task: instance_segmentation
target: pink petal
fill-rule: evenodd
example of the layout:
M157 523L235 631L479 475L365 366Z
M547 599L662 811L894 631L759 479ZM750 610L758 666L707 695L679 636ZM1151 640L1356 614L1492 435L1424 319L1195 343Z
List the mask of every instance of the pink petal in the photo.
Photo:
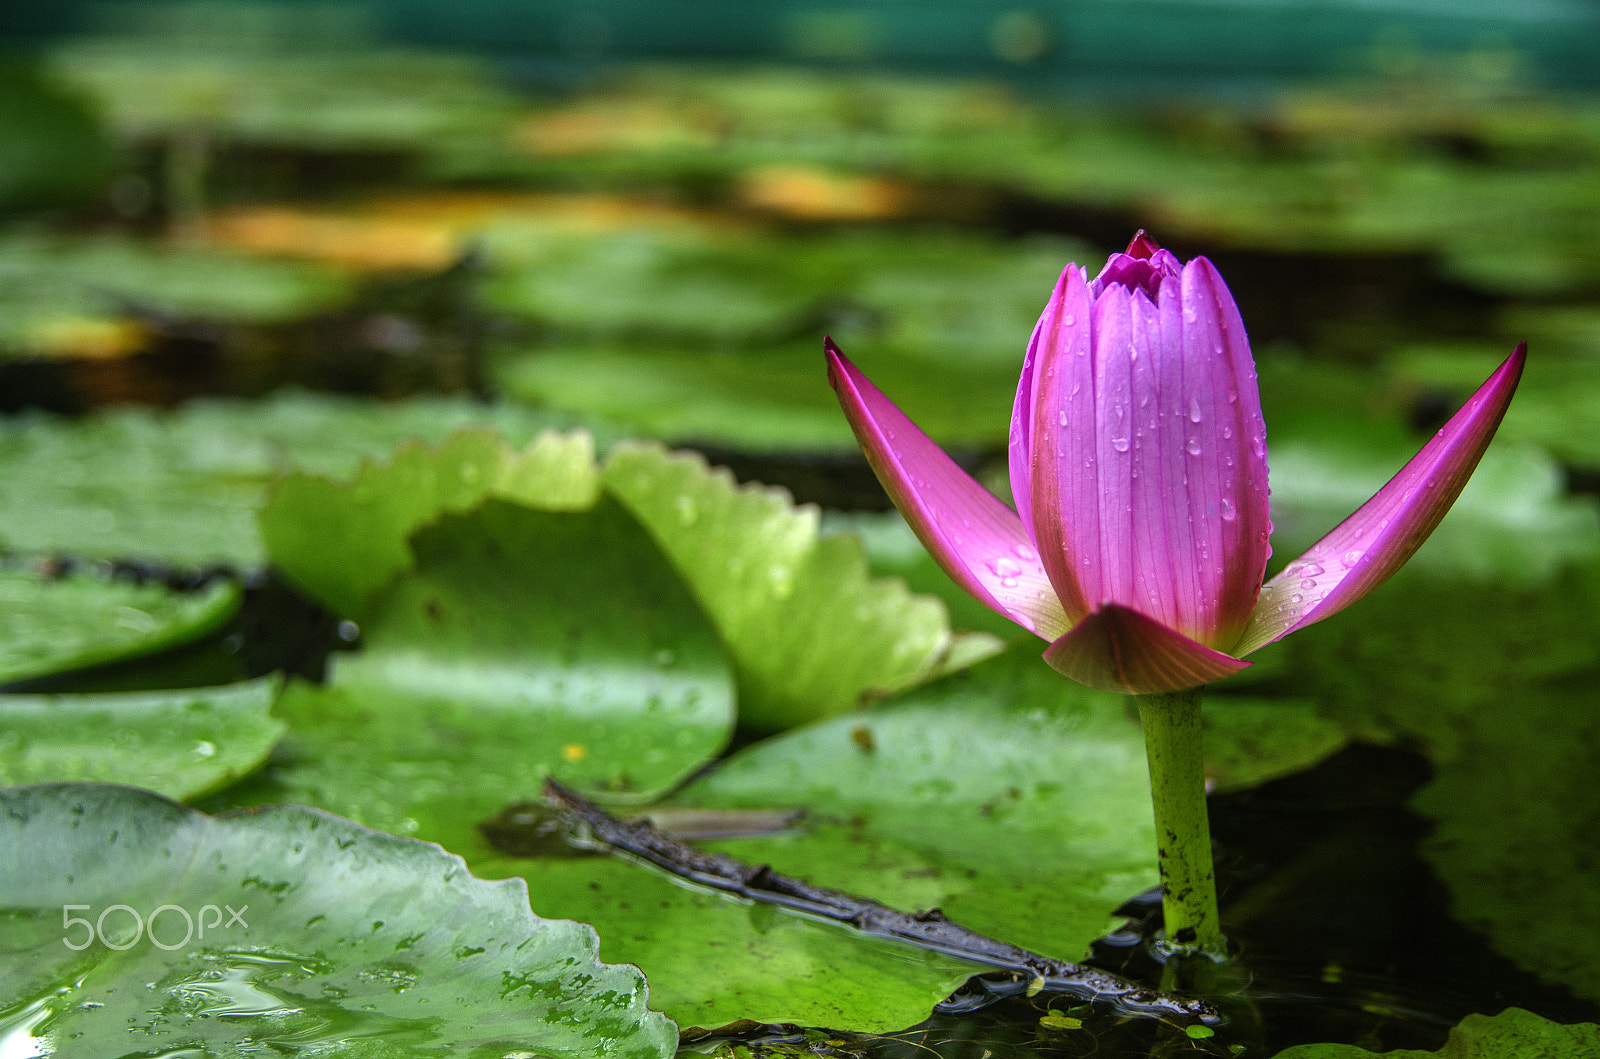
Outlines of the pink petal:
M1093 303L1084 271L1069 266L1039 324L1033 367L1035 395L1031 412L1030 526L1042 561L1069 621L1077 621L1089 612L1088 594L1098 592L1102 579L1098 433L1095 369L1091 334Z
M1246 654L1349 606L1389 578L1421 546L1458 497L1501 422L1523 371L1526 344L1520 345L1443 428L1374 497L1263 587L1258 605L1236 652Z
M1045 318L1050 315L1054 303L1054 298L1035 328L1027 349L1015 398L1009 436L1008 464L1013 503L1026 532L1032 537L1031 500L1032 452L1032 420L1037 391L1037 379L1034 371L1037 346Z
M1264 430L1249 347L1234 302L1209 262L1198 259L1159 279L1154 303L1143 289L1108 282L1092 306L1092 348L1086 357L1084 335L1051 328L1049 314L1042 322L1034 371L1038 389L1034 425L1033 526L1041 555L1070 618L1106 602L1131 607L1191 639L1219 649L1233 647L1249 619L1266 561L1268 519Z
M1209 683L1248 668L1250 663L1225 655L1194 641L1137 612L1115 604L1109 604L1091 614L1050 645L1044 653L1045 660L1062 675L1099 690L1132 694L1145 694L1174 691Z
M1070 625L1018 516L961 469L843 355L829 339L826 344L830 382L875 473L906 520L941 567L970 595L1005 617L1048 640L1060 636Z
M1180 406L1175 422L1184 429L1182 444L1191 457L1187 462L1188 513L1193 519L1193 567L1199 587L1191 615L1183 615L1174 628L1195 628L1194 635L1216 648L1230 649L1242 634L1254 609L1269 554L1270 519L1266 433L1253 360L1241 315L1223 280L1208 260L1199 257L1186 264L1182 275L1183 395L1189 399L1187 423Z

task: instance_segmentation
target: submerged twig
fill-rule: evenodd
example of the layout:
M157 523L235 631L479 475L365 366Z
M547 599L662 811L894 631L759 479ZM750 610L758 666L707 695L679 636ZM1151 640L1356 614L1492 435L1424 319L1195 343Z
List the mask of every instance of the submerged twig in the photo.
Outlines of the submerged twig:
M557 781L546 779L545 796L555 808L587 829L586 840L644 861L672 875L715 890L849 925L867 934L901 941L926 949L1025 976L1045 990L1108 1003L1126 1012L1212 1023L1221 1017L1206 1001L1170 996L1106 972L1071 962L1053 959L975 932L952 921L937 908L906 914L871 900L824 888L772 871L768 865L748 865L726 855L698 850L661 833L646 821L627 822L618 819Z

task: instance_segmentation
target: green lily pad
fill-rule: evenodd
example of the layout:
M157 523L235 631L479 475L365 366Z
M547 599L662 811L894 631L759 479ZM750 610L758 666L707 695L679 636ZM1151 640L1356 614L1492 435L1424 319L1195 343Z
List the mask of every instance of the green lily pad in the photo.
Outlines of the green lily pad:
M255 519L270 482L289 469L334 476L353 474L362 459L388 455L402 440L413 437L438 442L456 430L475 425L499 430L517 447L560 421L513 406L483 404L460 398L434 398L382 403L321 395L282 393L261 402L214 400L196 402L173 414L121 409L77 420L31 415L0 423L0 542L13 551L69 554L87 557L127 557L197 564L223 561L252 566L266 556Z
M489 497L509 499L546 510L583 510L594 505L600 492L592 439L586 434L542 434L522 452L515 452L500 435L479 431L457 433L436 450L414 443L403 447L387 464L365 464L350 483L342 483L307 475L290 475L276 484L261 515L261 532L274 563L303 589L339 613L357 617L373 591L412 563L407 539L416 528L443 513L472 510Z
M263 679L224 687L108 694L0 695L0 785L64 781L117 782L145 787L174 798L193 798L225 786L262 764L286 728L268 714L279 685L274 677Z
M139 584L84 574L48 578L23 569L0 570L0 683L10 683L143 655L193 640L221 626L238 610L241 592L235 582L219 579L194 592L177 592L155 583Z
M800 327L819 292L800 282L794 262L777 260L776 245L716 239L706 232L694 235L630 232L619 235L547 241L546 252L521 269L506 270L488 284L484 295L491 308L527 316L565 333L601 337L634 336L659 339L700 340L725 345L784 338Z
M1456 714L1454 754L1436 765L1433 780L1415 796L1414 806L1435 824L1422 849L1450 890L1452 911L1460 920L1485 934L1493 947L1523 967L1590 1000L1600 1000L1600 956L1590 942L1600 928L1600 888L1596 884L1593 853L1595 821L1600 819L1600 794L1594 782L1595 761L1600 753L1600 720L1593 709L1592 671L1550 688L1521 686L1468 714Z
M742 858L902 907L938 906L964 925L1052 956L1075 960L1111 926L1111 913L1125 898L1154 883L1155 846L1144 749L1137 722L1120 697L1098 693L1064 680L1037 657L1014 651L861 714L818 722L748 748L678 796L684 804L712 807L805 806L813 834L794 840L737 840L718 845ZM823 850L855 840L914 851L916 864L877 863L867 869L804 849L820 833Z
M605 497L587 512L544 513L493 499L469 514L446 515L411 538L416 568L399 576L375 601L363 625L363 650L335 658L327 687L293 686L278 708L291 727L282 754L257 783L228 795L240 802L300 801L337 812L373 827L441 842L463 853L475 844L474 826L513 801L535 798L549 773L613 800L641 801L658 797L718 753L731 735L734 717L733 683L714 630L653 540L617 502Z
M1202 703L1207 786L1216 793L1245 789L1311 768L1348 745L1352 738L1344 726L1323 714L1313 699L1261 698L1227 694L1208 694Z
M600 933L602 958L637 964L651 980L651 1002L683 1026L718 1027L742 1018L887 1032L923 1021L932 1007L982 967L783 912L769 905L750 905L682 886L655 872L616 858L512 857L481 849L466 854L474 872L486 878L525 878L543 914L572 917L594 924ZM812 867L815 855L841 860L877 881L901 880L901 891L916 888L904 873L934 870L913 852L888 841L860 841L836 829L822 839L800 838L792 856ZM925 884L921 896L933 899L938 888Z
M852 452L858 447L826 378L819 331L802 342L764 347L758 352L714 352L682 347L556 344L501 356L493 368L496 381L510 395L534 405L623 424L638 433L674 443L702 443L749 451ZM930 361L878 343L845 344L844 349L921 427L942 444L993 448L1004 445L1021 354L1004 367L959 361Z
M741 724L771 730L848 711L867 701L925 681L994 653L1000 644L987 634L952 635L945 610L937 599L913 594L900 582L870 578L860 542L849 536L818 537L819 513L814 507L796 507L782 490L736 485L730 473L710 469L702 458L636 443L615 448L602 471L603 484L648 528L678 568L717 627L738 673Z
M0 790L0 842L14 854L1 862L0 1028L26 1055L65 1050L85 1058L125 1056L130 1046L147 1054L235 1054L248 1047L389 1059L415 1056L535 1054L552 1057L669 1057L677 1037L667 1019L646 1010L646 986L637 969L600 964L591 927L532 916L521 883L488 883L470 876L460 859L430 845L375 833L324 813L301 807L273 807L246 814L208 817L147 792L124 787L62 784Z
M61 320L113 320L126 316L128 307L169 316L259 324L301 319L328 310L352 297L351 283L334 273L304 264L244 257L195 248L162 248L114 238L71 239L15 236L0 242L0 286L5 323L0 332L0 347L11 353L37 352L36 337Z
M1585 1059L1600 1051L1600 1027L1593 1024L1561 1025L1519 1008L1509 1008L1493 1016L1472 1013L1451 1029L1448 1042L1437 1051L1403 1049L1381 1053L1390 1059ZM1341 1044L1308 1044L1295 1046L1278 1053L1273 1059L1366 1059L1375 1053L1353 1045Z
M965 925L1050 954L1074 960L1113 923L1112 910L1156 879L1144 749L1137 722L1120 699L1069 684L1029 653L1014 651L859 715L825 720L748 747L673 798L673 804L713 808L805 807L800 828L779 835L708 843L709 848L909 910L938 906ZM653 872L620 860L468 854L476 872L521 875L554 912L597 924L607 957L638 963L651 978L654 998L681 1024L717 1025L736 1017L881 1031L914 1023L972 968L765 908L682 888ZM1208 724L1241 710L1238 720L1214 725L1223 734L1264 719L1267 707L1219 696L1208 707ZM1218 760L1264 761L1223 738Z
M1448 515L1408 565L1455 577L1530 583L1547 581L1566 564L1586 561L1600 549L1600 513L1591 499L1566 496L1563 472L1552 459L1531 447L1497 444L1490 448ZM1420 441L1410 446L1380 443L1363 447L1360 443L1327 435L1314 446L1300 440L1272 445L1270 454L1275 556L1281 561L1293 558L1363 504L1422 446Z

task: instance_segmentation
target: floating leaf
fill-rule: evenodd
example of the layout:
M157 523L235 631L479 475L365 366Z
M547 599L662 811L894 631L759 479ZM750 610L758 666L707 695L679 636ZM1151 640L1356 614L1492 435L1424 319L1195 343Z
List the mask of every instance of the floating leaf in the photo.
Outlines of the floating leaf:
M939 906L965 926L1059 958L1078 959L1111 925L1111 913L1125 898L1154 883L1154 841L1143 740L1121 697L1094 692L1060 678L1034 652L1013 651L854 717L838 717L807 726L748 748L678 796L686 804L723 807L805 806L812 818L812 833L801 838L737 840L718 846L744 859L901 907ZM917 863L899 865L889 852L867 868L805 850L819 835L824 849L857 842L915 851Z
M784 491L755 486L737 486L728 471L710 469L701 457L627 443L614 450L602 473L604 484L644 523L679 569L717 627L734 660L739 681L741 723L770 730L849 711L870 698L908 687L998 650L999 643L986 635L952 636L943 606L934 598L913 595L902 583L870 578L860 542L848 536L818 537L819 513L813 506L796 507Z
M261 532L273 562L303 589L338 613L358 617L371 593L412 562L407 541L414 529L444 513L470 511L492 496L547 510L582 510L594 505L600 493L592 440L588 434L542 434L519 453L497 434L474 431L455 434L437 449L414 443L403 447L387 464L365 466L346 484L308 475L290 475L276 484L261 515Z
M237 583L218 578L195 592L178 592L155 583L139 584L84 574L52 578L20 569L0 570L0 683L11 683L151 653L195 639L221 626L236 612L241 598Z
M855 452L857 446L819 363L820 337L746 353L719 353L691 348L556 344L501 357L493 368L497 382L511 395L535 405L623 424L638 433L682 444L707 443L740 450L824 453ZM849 347L862 364L929 434L946 444L971 447L1003 445L1016 384L1015 369L960 362L930 362L885 347Z
M674 797L672 804L722 809L804 807L807 815L793 830L769 837L733 839L708 844L712 849L911 911L938 906L964 925L1052 955L1074 960L1113 923L1112 910L1156 879L1144 748L1136 720L1121 699L1062 681L1036 655L1013 651L854 717L826 719L748 747ZM682 888L623 860L472 854L470 860L484 875L519 874L560 913L598 924L609 957L637 962L651 978L656 999L683 1024L717 1025L737 1017L883 1030L916 1022L959 979L964 967L776 911ZM1209 708L1208 720L1249 704L1230 701Z
M277 690L277 680L266 678L246 683L212 688L105 694L0 695L0 785L63 781L115 782L145 787L175 798L193 798L227 785L262 764L285 728L268 714Z
M636 969L598 963L594 931L582 924L536 918L520 882L487 883L469 875L460 859L428 844L382 835L310 808L271 807L245 814L208 817L144 791L124 787L62 784L0 790L0 844L13 854L0 861L0 952L0 1023L9 1046L28 1054L121 1057L132 1047L149 1054L236 1054L245 1048L392 1059L450 1054L667 1059L677 1044L671 1023L646 1009L646 985Z
M49 330L65 321L113 322L130 316L130 310L164 316L259 324L301 319L337 306L353 294L351 286L332 273L302 265L252 259L195 248L165 248L113 238L74 239L16 236L0 242L0 305L5 311L0 333L0 350L9 353L49 353Z
M982 967L779 911L772 906L748 905L685 887L631 863L611 857L527 859L483 852L468 855L474 872L484 877L524 877L543 914L575 917L594 924L601 934L604 959L636 963L651 980L651 1002L681 1025L720 1026L742 1018L789 1020L805 1025L846 1026L866 1032L893 1031L926 1019L929 1009ZM862 844L836 834L832 843L808 843L800 855L823 853L869 873L875 858L884 857L878 877L898 877L908 863L927 868L911 852L886 843Z
M285 471L300 469L319 474L351 475L362 459L387 455L404 439L415 437L437 442L459 429L476 425L499 430L517 447L553 424L551 417L504 405L487 405L461 398L434 398L382 403L323 395L283 393L261 402L213 400L194 402L175 414L123 409L78 420L32 415L0 423L0 543L15 551L151 559L180 563L257 563L265 556L255 519L269 483Z
M1313 767L1347 745L1351 737L1342 725L1320 714L1314 700L1252 698L1236 695L1214 694L1205 696L1203 707L1206 774L1209 789L1220 792L1245 789Z
M328 687L295 685L278 708L291 730L280 760L254 785L229 795L242 802L301 800L379 828L438 841L464 853L479 844L474 827L509 803L537 797L548 773L612 799L639 801L657 797L717 754L731 735L734 716L732 679L714 630L653 540L615 500L607 498L585 512L539 512L494 499L469 514L447 515L412 537L415 566L382 591L364 621L362 651L335 658Z
M1438 1051L1394 1050L1383 1053L1389 1059L1586 1059L1600 1051L1600 1027L1593 1024L1561 1025L1519 1008L1509 1008L1493 1016L1472 1013L1452 1029L1447 1043ZM1375 1053L1348 1044L1307 1044L1292 1047L1277 1054L1273 1059L1366 1059Z
M1600 887L1596 886L1593 851L1596 822L1600 820L1600 791L1594 781L1595 762L1600 756L1600 721L1593 707L1594 672L1553 687L1522 686L1503 691L1500 699L1466 715L1455 714L1451 757L1436 764L1433 780L1414 797L1415 808L1435 822L1422 850L1450 890L1452 911L1461 921L1483 933L1495 949L1546 980L1592 1000L1600 1000L1600 955L1591 941L1600 927Z

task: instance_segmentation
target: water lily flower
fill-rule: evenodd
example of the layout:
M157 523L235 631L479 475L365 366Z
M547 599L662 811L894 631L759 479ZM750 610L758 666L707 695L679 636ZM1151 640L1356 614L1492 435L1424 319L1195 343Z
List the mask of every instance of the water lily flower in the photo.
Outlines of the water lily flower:
M1049 642L1044 658L1065 676L1100 689L1144 695L1181 691L1225 677L1249 666L1243 656L1343 609L1380 585L1413 555L1458 497L1502 419L1522 372L1526 349L1520 346L1409 463L1367 503L1263 586L1271 532L1266 437L1252 356L1237 306L1217 270L1203 256L1182 262L1140 233L1091 280L1079 266L1066 267L1032 336L1022 368L1010 432L1010 466L1015 512L965 473L828 341L829 378L869 462L900 511L942 568L980 602Z

